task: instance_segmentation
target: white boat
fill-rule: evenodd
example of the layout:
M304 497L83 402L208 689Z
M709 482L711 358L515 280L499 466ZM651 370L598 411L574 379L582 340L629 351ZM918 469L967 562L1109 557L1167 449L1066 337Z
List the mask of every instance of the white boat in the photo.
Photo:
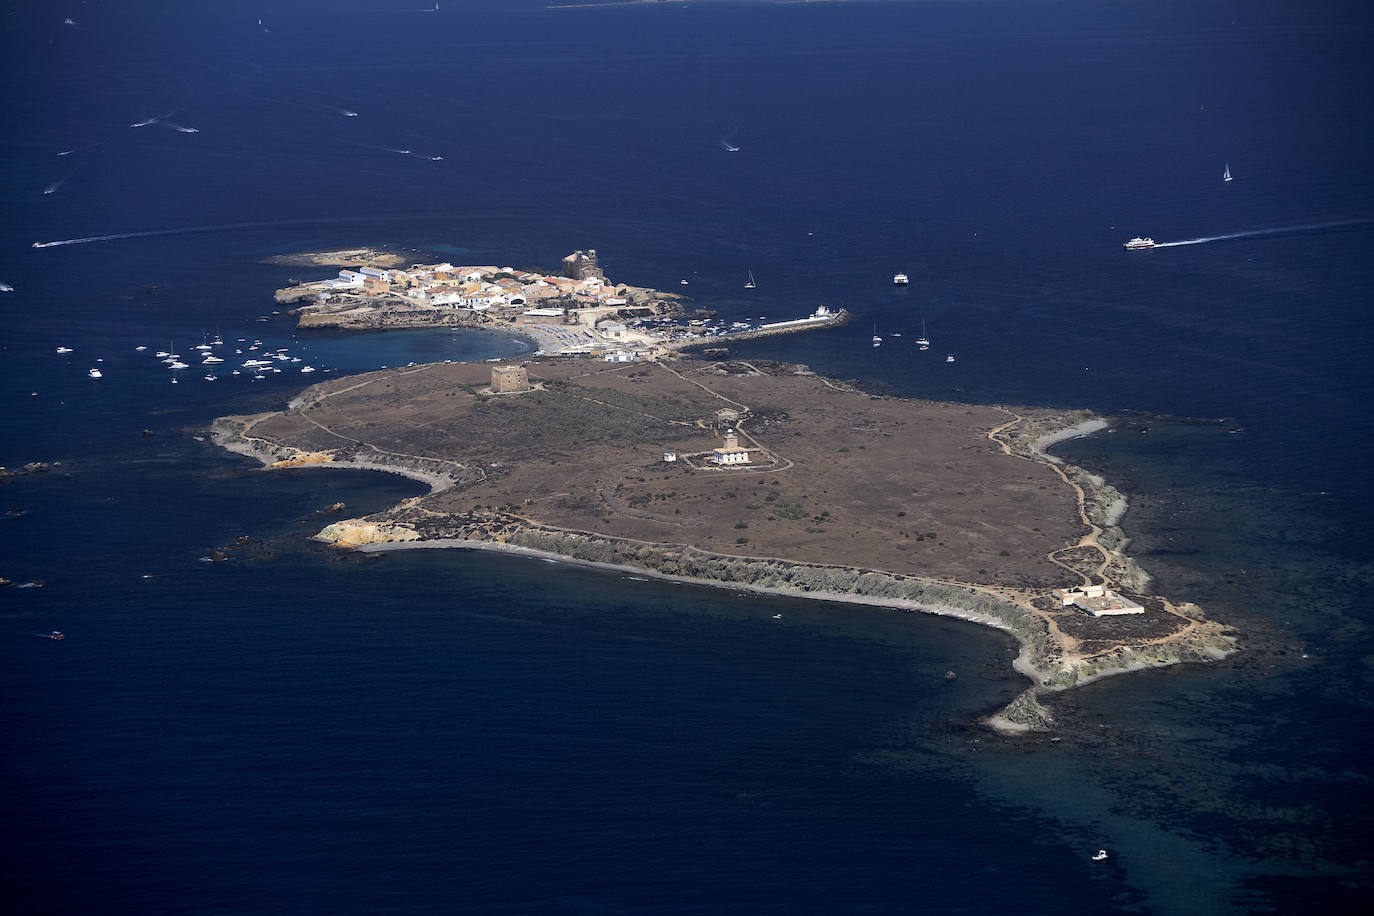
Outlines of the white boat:
M64 354L73 352L72 348L67 347L63 346L59 346L55 351L59 354Z
M175 370L189 368L188 364L182 362L178 360L169 363L167 368Z
M0 282L0 292L13 292L14 288L7 283Z
M98 379L103 377L101 370L97 368L91 368L88 372L88 377L95 379Z
M300 371L303 373L311 373L316 371L314 367L306 365L302 367Z
M212 381L210 382L216 381L218 377L212 374L208 374L203 377L207 381Z
M903 273L898 273L893 276L893 284L896 286L904 286L909 284L909 278L907 274Z
M876 334L876 324L874 327L874 332L872 338L872 345L876 347L880 346L882 342L882 338Z
M756 284L754 276L751 270L748 273L748 280L744 287L747 289L752 289L756 288Z
M1155 247L1156 243L1152 238L1146 237L1135 237L1123 244L1123 248L1130 250L1146 249Z
M159 358L165 358L171 355L168 351L164 351L158 350L155 355Z
M680 285L688 285L688 280L684 278L680 280Z
M1091 857L1093 861L1102 861L1108 859L1108 852L1104 849L1099 849L1097 853Z
M923 319L922 324L922 332L921 337L916 340L916 343L923 349L927 349L930 343L926 336L926 331L925 322Z
M136 352L141 352L146 351L147 347L143 345L140 345L135 347Z
M203 365L208 365L222 363L224 360L213 355L207 355L202 362Z
M1229 182L1233 180L1231 174L1229 170L1229 162L1225 167L1224 171L1223 180L1225 182Z
M945 361L947 363L953 363L957 360L953 354L947 354Z

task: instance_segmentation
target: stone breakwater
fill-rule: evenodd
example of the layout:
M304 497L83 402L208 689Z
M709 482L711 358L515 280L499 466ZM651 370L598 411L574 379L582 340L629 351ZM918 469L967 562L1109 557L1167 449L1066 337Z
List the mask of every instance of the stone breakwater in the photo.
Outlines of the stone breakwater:
M851 322L853 316L847 310L841 309L826 319L807 322L801 320L792 322L780 322L779 326L758 328L750 330L718 335L712 337L683 344L673 343L671 348L685 352L699 349L718 347L725 343L792 334L813 330L843 326Z

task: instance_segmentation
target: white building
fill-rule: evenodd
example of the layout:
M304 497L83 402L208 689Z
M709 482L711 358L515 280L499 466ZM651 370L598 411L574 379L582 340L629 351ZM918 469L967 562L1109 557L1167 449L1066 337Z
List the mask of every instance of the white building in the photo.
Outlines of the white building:
M714 463L721 465L729 465L748 464L750 460L750 454L748 450L739 446L736 432L732 429L725 434L723 446L714 450L711 459Z
M1095 617L1138 614L1146 612L1143 606L1114 592L1102 585L1085 585L1079 587L1053 590L1055 597L1061 601L1061 606L1076 606Z

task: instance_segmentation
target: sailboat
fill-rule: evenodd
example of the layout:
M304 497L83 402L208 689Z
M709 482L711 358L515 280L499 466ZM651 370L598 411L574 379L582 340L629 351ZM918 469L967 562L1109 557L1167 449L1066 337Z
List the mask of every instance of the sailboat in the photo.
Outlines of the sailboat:
M923 319L922 324L922 333L920 338L918 338L916 342L921 349L924 350L928 349L930 341L926 338L925 327L925 322Z
M752 289L756 288L756 282L751 270L748 273L748 280L744 288L748 289Z
M1223 178L1224 182L1229 182L1233 180L1231 174L1229 170L1229 163L1225 166Z
M873 330L872 344L875 348L881 346L882 338L876 334L876 323Z

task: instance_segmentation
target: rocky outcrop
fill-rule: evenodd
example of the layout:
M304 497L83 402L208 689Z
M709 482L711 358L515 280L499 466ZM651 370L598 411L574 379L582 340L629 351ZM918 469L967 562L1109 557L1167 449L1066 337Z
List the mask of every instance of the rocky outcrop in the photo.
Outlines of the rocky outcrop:
M316 539L344 547L358 547L370 544L414 541L419 539L419 534L405 524L397 524L370 522L355 519L335 523L325 527L316 537Z

